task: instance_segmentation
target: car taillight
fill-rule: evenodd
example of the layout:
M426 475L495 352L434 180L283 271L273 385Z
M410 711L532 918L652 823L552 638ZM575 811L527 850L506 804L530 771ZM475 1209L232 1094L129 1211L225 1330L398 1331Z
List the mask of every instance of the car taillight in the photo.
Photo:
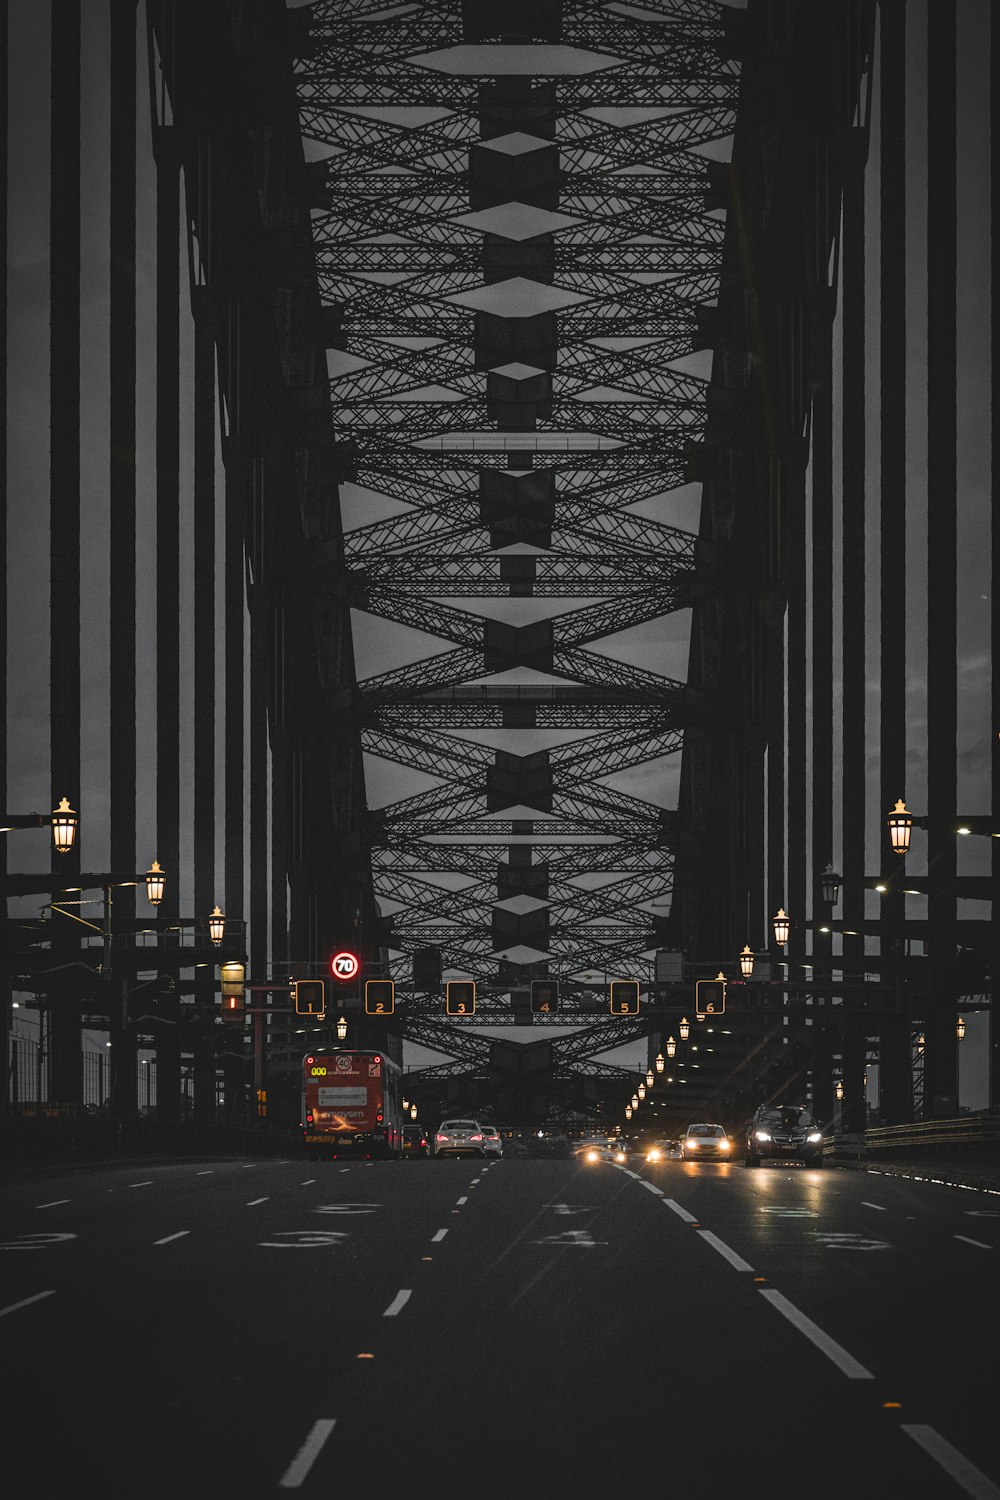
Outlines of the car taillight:
M449 1137L445 1134L439 1133L436 1137L437 1142L447 1141Z
M470 1136L470 1140L475 1141L482 1141L484 1137L480 1134L473 1134Z

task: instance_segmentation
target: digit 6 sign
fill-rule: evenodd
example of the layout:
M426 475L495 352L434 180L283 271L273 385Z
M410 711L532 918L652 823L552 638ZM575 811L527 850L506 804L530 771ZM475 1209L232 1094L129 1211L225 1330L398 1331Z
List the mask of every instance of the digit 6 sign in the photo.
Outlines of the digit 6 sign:
M357 955L348 951L341 951L334 955L331 961L331 972L334 978L341 981L348 981L353 979L358 975L360 967L360 961Z

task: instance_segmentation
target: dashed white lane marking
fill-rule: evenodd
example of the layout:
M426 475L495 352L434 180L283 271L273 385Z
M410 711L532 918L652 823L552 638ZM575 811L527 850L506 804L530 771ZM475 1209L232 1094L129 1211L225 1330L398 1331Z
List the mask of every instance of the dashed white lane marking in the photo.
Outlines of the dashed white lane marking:
M994 1248L987 1243L962 1235L957 1234L952 1237L969 1244L980 1248L989 1249Z
M685 1222L692 1223L696 1223L697 1219L673 1199L667 1198L663 1198L663 1203L670 1208L682 1218Z
M461 1205L467 1203L468 1199L467 1196L463 1195L456 1200L457 1204Z
M382 1315L387 1317L397 1315L405 1304L409 1299L412 1293L410 1289L405 1289L398 1292L396 1296Z
M874 1379L873 1375L841 1346L821 1329L779 1292L762 1288L760 1292L775 1308L833 1362L849 1379Z
M154 1242L155 1246L163 1245L187 1235L191 1232L184 1229Z
M0 1309L0 1316L4 1316L10 1313L30 1305L47 1297L55 1293L55 1289L41 1292L4 1308Z
M432 1237L432 1243L441 1242L449 1230L446 1228L442 1228L435 1233Z
M214 1175L214 1169L204 1169L197 1172L196 1175Z
M44 1209L56 1206L60 1206L70 1202L72 1200L68 1199L57 1200L53 1200L49 1202L36 1205L36 1209Z
M861 1204L877 1211L887 1211L885 1206L870 1202L866 1200L861 1200Z
M753 1268L723 1241L710 1231L706 1230L697 1230L698 1235L720 1253L737 1271L752 1272Z
M658 1196L662 1196L662 1190L652 1182L643 1179L642 1185L648 1190Z
M295 1488L302 1484L324 1444L334 1429L336 1419L319 1419L315 1423L298 1453L278 1483L281 1488Z
M127 1185L130 1188L137 1188L152 1185L152 1180L140 1181L142 1182L131 1183Z
M901 1424L901 1428L938 1463L967 1494L977 1500L1000 1500L1000 1488L932 1427L926 1424Z
M267 1197L262 1197L255 1200L250 1200L245 1206L256 1206L269 1200Z
M311 1185L318 1180L316 1179L305 1179L301 1185Z

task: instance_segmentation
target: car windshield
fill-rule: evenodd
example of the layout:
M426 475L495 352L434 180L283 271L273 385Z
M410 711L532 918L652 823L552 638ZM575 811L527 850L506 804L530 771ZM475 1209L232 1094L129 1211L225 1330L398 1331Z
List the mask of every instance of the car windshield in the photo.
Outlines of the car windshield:
M450 1130L455 1131L472 1131L477 1128L475 1122L464 1120L443 1121L441 1128L444 1131Z
M725 1131L721 1126L705 1124L697 1124L689 1127L688 1134L694 1136L718 1138L725 1135Z
M770 1109L763 1111L760 1120L760 1124L788 1129L798 1127L809 1127L814 1125L813 1117L807 1109L796 1107Z

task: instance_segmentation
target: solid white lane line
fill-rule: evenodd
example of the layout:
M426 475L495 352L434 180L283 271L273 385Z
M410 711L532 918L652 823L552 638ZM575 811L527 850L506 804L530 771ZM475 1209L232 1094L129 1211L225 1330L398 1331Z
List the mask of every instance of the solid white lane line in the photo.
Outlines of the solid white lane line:
M154 1245L163 1245L187 1235L191 1232L184 1229L154 1242Z
M879 1211L887 1211L885 1206L870 1202L866 1200L861 1200L862 1206L867 1206L872 1209Z
M994 1248L990 1244L976 1240L964 1235L955 1234L953 1237L961 1241L980 1248L989 1249Z
M760 1292L775 1308L833 1362L849 1379L874 1379L873 1375L841 1346L821 1329L779 1292L761 1288Z
M658 1196L662 1196L662 1190L655 1184L646 1180L643 1180L642 1185L648 1190Z
M55 1206L60 1206L70 1202L72 1200L68 1199L56 1200L49 1202L36 1205L36 1209L43 1209Z
M932 1427L926 1424L901 1424L901 1428L938 1463L965 1492L976 1500L1000 1500L1000 1488Z
M12 1312L20 1309L45 1298L55 1293L55 1289L44 1291L1 1309L0 1310L0 1316L4 1316Z
M692 1223L696 1223L697 1219L673 1199L667 1198L663 1198L663 1203L670 1208L682 1218L685 1222Z
M713 1233L707 1230L698 1230L697 1232L702 1238L722 1255L737 1271L751 1272L755 1269Z
M251 1200L244 1206L256 1206L269 1200L267 1197L262 1197L255 1200Z
M397 1315L405 1304L409 1299L412 1293L409 1289L399 1291L383 1315L387 1317Z
M442 1228L435 1233L432 1237L432 1243L441 1242L449 1230L446 1228Z
M298 1453L278 1483L280 1488L292 1488L299 1487L307 1475L322 1447L334 1429L336 1419L319 1419L315 1423Z

